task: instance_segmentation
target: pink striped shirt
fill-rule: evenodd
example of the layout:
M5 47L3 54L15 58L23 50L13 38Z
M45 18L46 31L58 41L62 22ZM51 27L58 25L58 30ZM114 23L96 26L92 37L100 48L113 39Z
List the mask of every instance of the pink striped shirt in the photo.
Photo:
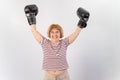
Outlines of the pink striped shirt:
M59 43L56 44L52 44L48 38L47 40L44 36L43 39L42 43L41 43L44 55L43 62L43 69L46 70L58 70L67 69L68 67L68 65L66 57L66 51L69 44L68 38L61 39Z

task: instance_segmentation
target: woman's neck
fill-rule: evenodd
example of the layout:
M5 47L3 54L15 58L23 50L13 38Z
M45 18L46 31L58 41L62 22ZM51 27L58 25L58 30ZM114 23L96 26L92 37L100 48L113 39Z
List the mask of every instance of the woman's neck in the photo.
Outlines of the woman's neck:
M51 40L52 45L53 44L55 44L59 43L59 40Z

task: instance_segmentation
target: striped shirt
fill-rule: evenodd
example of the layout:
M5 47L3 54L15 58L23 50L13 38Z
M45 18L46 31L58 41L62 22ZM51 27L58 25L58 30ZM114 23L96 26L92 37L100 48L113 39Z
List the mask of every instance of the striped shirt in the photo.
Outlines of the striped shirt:
M67 48L69 44L68 38L61 39L59 42L60 43L54 44L52 44L50 40L45 38L46 37L43 37L43 41L41 43L43 51L44 56L43 59L43 69L46 70L58 70L67 69L68 67L67 59L66 58L66 54Z

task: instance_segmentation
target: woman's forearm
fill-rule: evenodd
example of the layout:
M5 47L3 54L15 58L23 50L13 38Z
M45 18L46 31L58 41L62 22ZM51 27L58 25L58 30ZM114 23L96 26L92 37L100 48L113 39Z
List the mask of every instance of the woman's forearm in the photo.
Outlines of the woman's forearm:
M78 36L81 30L81 28L77 27L75 31L69 36L69 43L72 43Z
M38 42L41 42L42 40L42 34L41 36L40 32L38 32L37 28L36 30L36 25L34 24L31 25L31 30L34 37Z

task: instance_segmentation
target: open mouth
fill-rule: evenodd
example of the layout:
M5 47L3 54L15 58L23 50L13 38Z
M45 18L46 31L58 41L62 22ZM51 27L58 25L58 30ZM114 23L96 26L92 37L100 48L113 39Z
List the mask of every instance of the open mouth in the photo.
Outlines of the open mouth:
M56 35L57 36L52 36L53 39L57 39L60 38Z

